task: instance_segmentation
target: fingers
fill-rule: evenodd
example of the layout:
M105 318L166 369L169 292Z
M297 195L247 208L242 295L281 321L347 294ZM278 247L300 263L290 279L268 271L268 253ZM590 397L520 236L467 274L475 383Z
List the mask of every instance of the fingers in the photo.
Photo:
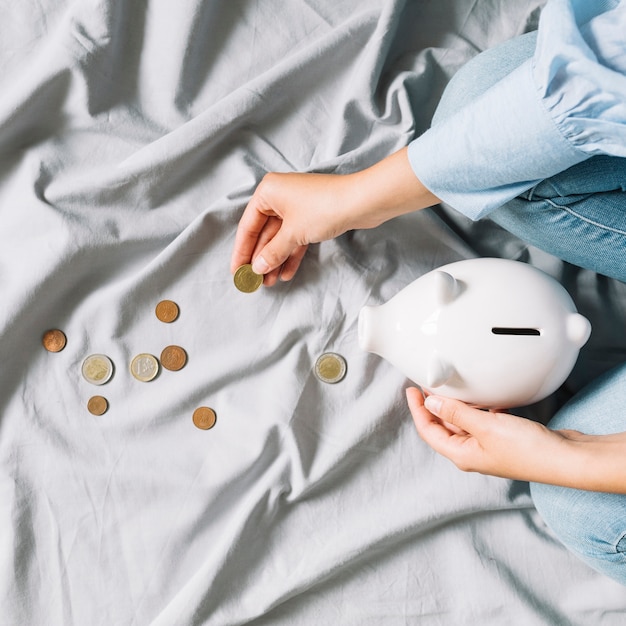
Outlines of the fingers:
M280 252L276 254L272 252L280 242L273 241L279 233L283 225L283 221L276 217L261 214L263 219L253 220L242 218L237 233L236 240L231 260L231 274L244 263L252 262L254 271L264 275L264 285L269 286L274 285L278 279L285 281L291 280L297 272L308 247L304 245L293 248L288 244L284 249L289 250L289 254L283 262L279 262L274 266L266 261L265 257L276 259L282 258Z
M426 397L425 406L428 411L443 421L465 432L474 433L483 429L485 425L485 421L491 414L479 409L470 406L458 400L433 395Z
M266 244L262 247L254 257L252 263L254 271L260 274L268 274L273 271L281 268L281 267L300 245L291 235L285 225L285 222L281 221L278 228L275 233L271 233Z
M347 189L352 190L355 180L347 176L309 173L267 173L258 185L243 214L238 227L231 263L231 273L243 264L251 262L255 272L264 275L264 284L268 286L275 283L277 279L290 280L298 269L308 245L331 239L345 232L354 221L353 211L349 200L355 196L354 192L347 194Z
M234 273L238 267L245 263L249 263L258 244L261 235L270 217L257 209L256 202L254 195L246 207L238 225L233 251L231 257L231 273Z
M299 243L284 218L265 197L267 190L273 187L265 181L271 179L267 176L258 187L245 209L238 226L231 261L231 273L235 272L240 265L251 262L254 271L265 276L264 285L273 285L279 277L284 280L290 280L297 270L306 251L306 246Z
M292 279L298 270L308 248L308 246L304 245L296 248L289 258L285 262L280 273L280 279L284 281L288 281Z
M424 405L424 398L422 392L418 388L412 387L406 388L406 395L409 408L412 414L417 413L421 415Z
M264 275L264 286L273 286L278 280L286 282L292 279L296 273L309 246L298 246L295 250L286 260L283 265Z
M406 393L409 408L411 413L417 430L422 439L438 452L446 456L450 455L450 441L452 437L461 438L466 436L467 434L451 426L440 419L432 413L426 408L422 394L420 390L416 388L407 388Z
M264 226L258 238L250 259L252 262L253 269L256 273L264 275L263 283L267 286L274 285L280 274L280 267L272 271L267 270L265 267L259 267L259 263L262 257L258 260L263 249L276 234L280 230L282 222L278 218L270 216Z

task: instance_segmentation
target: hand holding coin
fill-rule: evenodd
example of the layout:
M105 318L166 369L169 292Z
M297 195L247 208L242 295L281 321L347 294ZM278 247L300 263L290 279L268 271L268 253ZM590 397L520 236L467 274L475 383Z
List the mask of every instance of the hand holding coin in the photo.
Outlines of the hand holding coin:
M408 159L408 151L405 147L364 170L346 175L310 173L268 173L261 181L247 205L238 226L231 262L232 273L242 264L251 262L254 272L265 275L264 284L271 287L278 279L289 280L295 275L309 244L332 239L352 229L373 228L394 217L436 204L440 201L417 178Z

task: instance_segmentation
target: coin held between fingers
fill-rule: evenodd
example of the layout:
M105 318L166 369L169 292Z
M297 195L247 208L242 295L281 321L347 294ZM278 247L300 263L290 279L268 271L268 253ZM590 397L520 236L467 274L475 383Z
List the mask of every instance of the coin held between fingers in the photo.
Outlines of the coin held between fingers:
M248 263L241 266L236 270L233 279L235 285L239 291L246 293L251 293L257 290L263 284L263 275L257 273L252 269L252 265Z

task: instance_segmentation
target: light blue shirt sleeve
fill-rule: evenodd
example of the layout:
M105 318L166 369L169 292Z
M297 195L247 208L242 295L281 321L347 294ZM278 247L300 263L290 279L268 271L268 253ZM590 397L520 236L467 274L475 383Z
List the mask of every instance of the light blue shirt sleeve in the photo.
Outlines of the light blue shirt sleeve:
M590 157L599 154L626 157L626 0L549 0L541 14L534 56L446 120L432 127L409 145L409 160L416 175L427 188L443 201L473 219L478 219L530 188L538 182Z

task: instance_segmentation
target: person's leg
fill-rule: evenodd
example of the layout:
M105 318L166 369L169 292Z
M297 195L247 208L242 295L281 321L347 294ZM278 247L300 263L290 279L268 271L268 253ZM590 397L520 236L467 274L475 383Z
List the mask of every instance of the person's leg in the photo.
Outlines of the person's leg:
M626 158L596 156L540 183L525 193L492 212L488 218L526 242L573 264L626 282L626 164ZM528 33L479 54L459 70L452 78L443 94L433 119L433 125L441 123L492 86L534 54L537 33Z
M495 210L489 217L497 224L530 244L574 265L626 282L626 158L596 156L540 183L532 189Z
M593 568L626 585L626 495L592 492L535 483L531 483L531 493L535 506L546 523L563 544ZM548 425L551 429L573 429L589 434L608 434L626 431L626 364L612 370L592 383L561 409Z

